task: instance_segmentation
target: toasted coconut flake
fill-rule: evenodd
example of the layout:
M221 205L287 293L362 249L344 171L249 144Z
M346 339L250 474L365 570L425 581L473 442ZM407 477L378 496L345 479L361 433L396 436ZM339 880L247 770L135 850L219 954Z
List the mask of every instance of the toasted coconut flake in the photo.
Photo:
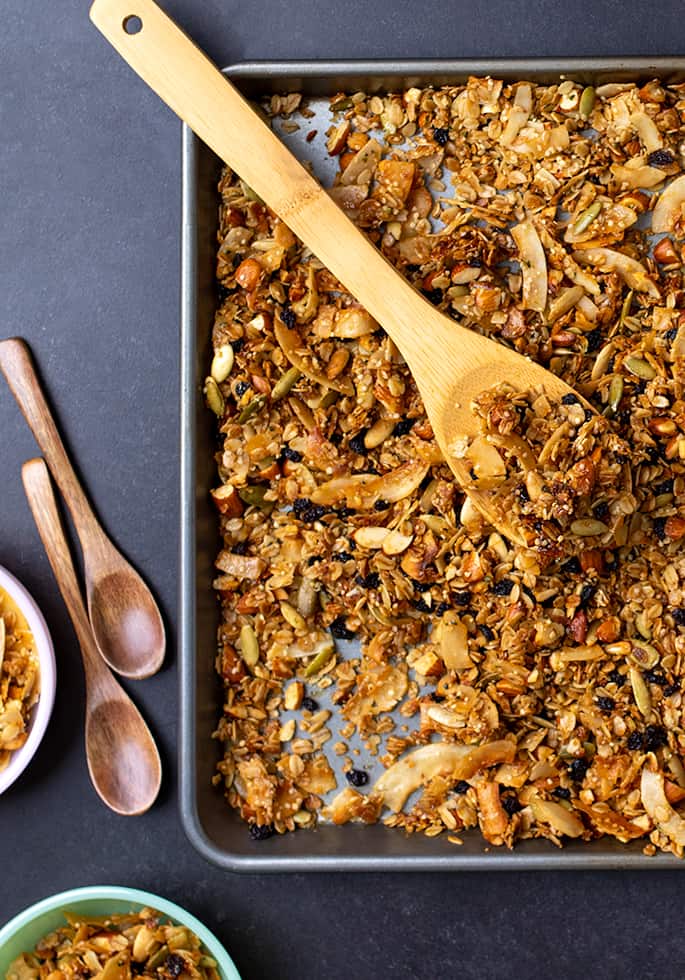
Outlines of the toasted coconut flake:
M573 258L582 264L587 264L595 267L604 272L615 272L619 274L630 288L640 292L646 292L654 299L659 299L660 293L658 288L641 263L620 252L602 247L594 247L573 252Z
M532 92L529 84L520 84L517 88L513 104L510 110L506 126L500 138L501 145L505 147L511 146L520 131L529 119L532 109Z
M646 811L660 831L681 848L685 846L685 821L671 806L665 794L664 777L662 773L653 771L646 764L642 771L640 787L642 802Z
M381 794L385 805L394 812L399 812L412 792L439 775L454 781L470 778L481 769L502 762L512 762L515 755L515 745L507 740L501 740L479 746L470 746L441 742L432 743L414 750L386 770L374 786L374 792Z
M536 795L531 798L530 805L536 818L542 822L549 823L555 833L573 838L581 837L584 832L583 822L573 813L560 804L543 799Z
M656 233L673 232L682 221L685 210L685 175L682 175L671 182L660 195L652 213L652 231Z
M527 220L511 228L511 233L517 245L523 280L523 295L522 302L523 308L542 312L547 304L547 265L544 250L537 231L531 220Z

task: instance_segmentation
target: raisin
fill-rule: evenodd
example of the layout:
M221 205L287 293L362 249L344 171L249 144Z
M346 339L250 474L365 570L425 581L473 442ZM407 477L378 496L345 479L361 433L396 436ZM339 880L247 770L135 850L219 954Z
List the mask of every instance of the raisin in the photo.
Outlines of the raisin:
M285 326L289 329L295 328L296 322L296 315L289 306L284 306L281 311L281 318Z
M310 567L315 564L323 560L323 557L318 555L312 555L307 559L307 563Z
M480 624L478 628L481 632L486 642L492 642L495 638L495 634L493 630L488 626L484 624Z
M586 333L587 349L587 353L592 353L598 350L602 343L603 338L602 336L602 332L598 327Z
M643 734L637 731L633 731L630 735L627 740L627 747L631 750L641 750L643 745Z
M673 478L669 478L654 485L652 489L655 496L671 493L673 492L674 482Z
M648 161L649 166L658 167L667 166L673 163L674 159L669 150L665 149L657 149L649 154Z
M240 353L244 347L245 341L242 337L237 339L230 342L232 348L235 354Z
M596 702L601 711L606 712L610 712L614 710L615 706L615 702L614 698L607 696L599 696L596 698Z
M558 786L553 790L552 795L559 799L568 800L571 798L571 791L567 788L562 786Z
M579 574L582 570L578 556L573 556L561 565L560 570L561 571L566 574Z
M248 541L240 541L235 543L232 547L232 553L239 555L246 555L248 548Z
M338 561L344 563L354 559L354 554L353 556L350 552L344 551L333 553L332 558L334 561Z
M217 297L219 305L222 305L229 296L231 291L222 283L217 283Z
M469 591L465 590L461 591L458 591L452 594L452 598L454 603L458 606L463 607L469 605L471 596Z
M521 483L517 485L515 491L521 503L527 503L530 499L529 494L525 485Z
M354 436L349 442L349 447L352 452L362 455L367 454L367 449L364 444L364 438L367 430L362 430Z
M454 787L454 792L459 795L464 795L470 788L470 784L465 780L459 780Z
M449 608L449 603L442 601L437 606L435 610L435 615L438 617L442 617Z
M671 610L671 613L675 624L681 626L685 626L685 607L676 607Z
M574 393L568 393L563 396L561 400L562 404L567 405L572 405L578 403L579 399Z
M365 785L369 782L369 777L368 773L362 770L356 769L353 768L345 773L347 781L354 787L360 787Z
M666 677L659 671L652 669L645 672L644 675L645 679L650 683L658 686L665 687L668 683Z
M502 597L503 596L508 596L514 588L514 582L508 578L503 578L493 586L492 591L494 595Z
M395 436L403 436L410 432L416 421L416 419L404 419L397 423L392 434Z
M424 296L434 305L438 305L442 302L443 294L441 290L436 288L436 289L423 290Z
M301 705L303 709L308 711L313 712L317 711L319 706L317 701L309 696L305 696L302 700Z
M329 628L333 636L338 639L346 640L350 640L354 639L355 633L347 627L345 617L343 616L339 616L330 624Z
M433 127L433 136L435 141L441 146L445 146L449 139L449 129L445 127Z
M659 539L660 540L664 540L666 537L666 524L667 518L663 517L658 517L653 520L653 528L654 532Z
M502 807L507 814L511 816L518 812L523 808L517 797L512 794L507 794L501 797L501 801Z
M618 687L622 687L626 681L626 677L618 669L614 669L607 675L607 681L614 684Z
M644 732L644 738L643 742L645 751L656 751L667 744L667 734L664 728L658 725L648 725Z
M184 958L175 953L170 953L166 958L162 970L167 977L178 978L186 969L186 964ZM253 825L250 829L251 837L252 835ZM254 839L264 839L258 838L254 837Z
M383 498L379 498L374 504L373 510L377 511L382 511L386 509L390 506L389 502Z
M412 604L417 611L425 613L429 613L431 610L430 606L428 605L423 597L418 598L420 599L412 600Z
M379 572L372 572L364 576L358 575L356 578L357 583L361 585L365 589L376 589L380 587L381 579Z
M582 586L580 594L580 608L585 607L593 597L598 586L588 583Z
M249 828L249 834L252 839L256 841L261 841L272 837L276 832L274 827L272 824L268 825L263 825L251 824Z
M329 435L328 439L334 446L338 446L342 441L343 436L340 432L336 430Z
M243 394L249 390L250 386L249 382L243 381L239 381L236 385L235 392L237 397L242 397Z
M294 449L289 446L285 446L282 451L281 455L283 459L293 462L300 462L303 458L301 453Z
M336 509L335 512L342 521L346 519L355 513L355 509L345 506L343 506Z
M676 684L668 684L663 688L663 693L665 697L669 697L678 692L679 688Z
M678 332L678 328L674 327L666 331L664 336L667 341L672 342L676 337Z
M610 509L608 503L605 501L601 501L594 507L593 512L596 518L601 521L606 523L610 516Z
M568 773L571 779L575 782L582 782L586 774L589 767L589 763L586 759L580 758L575 758L570 764L568 768Z
M325 506L313 504L309 498L297 498L293 503L293 511L297 519L307 523L312 523L318 520L326 514L326 510Z

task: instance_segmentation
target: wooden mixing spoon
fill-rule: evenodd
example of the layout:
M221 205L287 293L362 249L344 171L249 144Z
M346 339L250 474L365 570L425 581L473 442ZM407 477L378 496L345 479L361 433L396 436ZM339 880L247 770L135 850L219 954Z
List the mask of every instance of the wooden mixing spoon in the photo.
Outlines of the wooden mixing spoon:
M149 589L140 576L115 547L100 526L77 479L40 386L27 345L22 339L12 338L0 342L0 367L46 459L70 511L83 551L88 609L93 633L102 657L113 670L130 679L142 679L155 673L163 662L165 651L165 632L159 609Z
M488 521L511 539L526 544L523 534L496 505L493 494L473 488L470 463L454 455L481 431L470 406L474 397L499 382L507 381L523 391L540 385L552 402L573 391L561 379L521 355L462 326L433 308L394 268L344 214L225 77L152 0L94 0L89 17L131 67L214 152L238 173L384 328L400 350L414 376L441 452L458 480Z
M138 815L148 810L157 797L161 783L161 762L155 742L139 711L115 679L99 654L88 620L58 511L47 467L42 459L34 459L24 463L22 477L27 498L52 568L73 623L81 649L86 681L86 711L85 738L88 769L95 790L106 805L120 815Z

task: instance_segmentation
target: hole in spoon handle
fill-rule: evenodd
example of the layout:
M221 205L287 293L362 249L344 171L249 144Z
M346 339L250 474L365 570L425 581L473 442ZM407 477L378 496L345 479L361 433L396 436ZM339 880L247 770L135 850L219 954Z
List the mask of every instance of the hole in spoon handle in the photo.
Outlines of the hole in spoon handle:
M134 36L142 31L143 27L143 20L137 15L131 14L123 18L122 27L126 34Z

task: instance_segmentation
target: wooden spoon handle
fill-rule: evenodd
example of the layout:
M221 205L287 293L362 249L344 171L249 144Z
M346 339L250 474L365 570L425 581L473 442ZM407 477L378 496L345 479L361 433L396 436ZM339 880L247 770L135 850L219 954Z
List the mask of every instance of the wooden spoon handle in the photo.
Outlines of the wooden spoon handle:
M28 460L22 467L22 478L27 499L53 571L74 626L81 649L85 669L95 679L107 669L101 660L94 640L61 521L48 469L42 458Z
M80 539L103 537L103 533L79 483L67 454L37 377L28 346L20 337L0 341L0 367L14 396L46 459L69 508Z
M90 9L90 18L131 67L214 152L234 169L301 239L384 327L401 349L419 347L412 354L412 367L422 355L417 341L417 319L426 308L425 302L346 216L223 75L152 0L95 0ZM137 17L138 32L129 34Z

